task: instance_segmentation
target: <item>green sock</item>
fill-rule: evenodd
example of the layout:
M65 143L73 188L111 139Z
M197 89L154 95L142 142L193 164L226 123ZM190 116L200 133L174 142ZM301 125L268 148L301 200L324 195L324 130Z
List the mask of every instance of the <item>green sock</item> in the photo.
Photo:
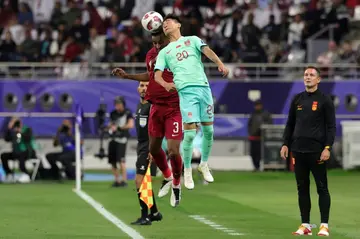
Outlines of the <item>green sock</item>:
M202 143L201 162L207 162L212 149L213 143L213 136L214 132L213 125L210 125L206 126L202 126L202 130L203 134Z
M184 130L184 136L182 146L183 144L183 154L184 168L191 168L192 155L193 151L193 141L196 135L196 130L194 129L190 129L192 130Z

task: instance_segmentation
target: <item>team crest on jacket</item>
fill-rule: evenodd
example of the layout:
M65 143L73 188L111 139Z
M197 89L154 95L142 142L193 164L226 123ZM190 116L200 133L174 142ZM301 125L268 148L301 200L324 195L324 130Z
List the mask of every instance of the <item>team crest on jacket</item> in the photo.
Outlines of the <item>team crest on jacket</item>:
M190 40L186 40L188 41L185 41L185 46L190 46Z
M318 102L317 101L313 101L312 107L312 111L316 111L317 110Z

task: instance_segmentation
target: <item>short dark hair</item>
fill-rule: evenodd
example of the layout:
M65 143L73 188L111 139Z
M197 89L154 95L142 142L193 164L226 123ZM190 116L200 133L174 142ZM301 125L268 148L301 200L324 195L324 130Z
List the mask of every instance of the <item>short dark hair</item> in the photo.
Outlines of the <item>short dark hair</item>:
M320 68L318 68L314 66L308 66L305 68L305 72L307 69L312 69L316 71L319 77L321 74L321 73L319 69Z
M177 15L173 14L169 14L165 16L164 21L168 20L166 19L171 19L176 21L181 24L181 20L180 19Z

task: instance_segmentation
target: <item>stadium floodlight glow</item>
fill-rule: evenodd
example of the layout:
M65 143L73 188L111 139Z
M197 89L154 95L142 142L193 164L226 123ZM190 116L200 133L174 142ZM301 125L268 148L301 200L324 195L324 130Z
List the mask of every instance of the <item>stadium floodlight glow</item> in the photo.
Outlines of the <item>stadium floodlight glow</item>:
M18 97L12 93L10 93L6 94L6 95L3 100L4 100L4 107L9 110L16 110L17 107L19 102L18 99Z
M53 107L55 102L54 98L51 94L47 93L45 93L41 98L40 103L41 101L41 107L46 111L50 111Z
M69 94L65 93L61 95L59 101L59 105L61 109L66 110L70 110L72 108L73 104L73 97Z
M358 100L356 96L352 94L349 94L345 96L345 105L347 110L350 111L355 111L358 105Z
M30 93L26 93L23 98L22 103L24 109L27 110L31 110L35 108L36 102L36 96Z
M337 109L338 108L340 104L340 100L339 97L338 97L335 95L331 95L331 98L334 105L334 108Z

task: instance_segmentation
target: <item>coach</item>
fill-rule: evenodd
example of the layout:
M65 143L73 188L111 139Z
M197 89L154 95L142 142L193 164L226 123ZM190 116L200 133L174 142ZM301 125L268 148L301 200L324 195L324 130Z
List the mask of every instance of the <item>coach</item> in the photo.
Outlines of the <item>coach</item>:
M284 142L280 153L282 158L287 159L290 145L294 163L298 194L298 200L301 216L302 223L298 230L292 234L299 235L311 235L310 216L311 203L310 194L310 181L309 176L311 171L314 177L319 197L319 204L321 216L321 223L318 236L329 236L328 224L330 207L330 195L328 190L327 173L326 167L327 161L330 157L330 152L335 138L336 130L335 112L333 103L330 97L321 92L318 87L321 80L320 75L320 71L315 67L306 67L304 74L304 79L305 91L298 94L294 97L291 103L286 126L284 133Z

